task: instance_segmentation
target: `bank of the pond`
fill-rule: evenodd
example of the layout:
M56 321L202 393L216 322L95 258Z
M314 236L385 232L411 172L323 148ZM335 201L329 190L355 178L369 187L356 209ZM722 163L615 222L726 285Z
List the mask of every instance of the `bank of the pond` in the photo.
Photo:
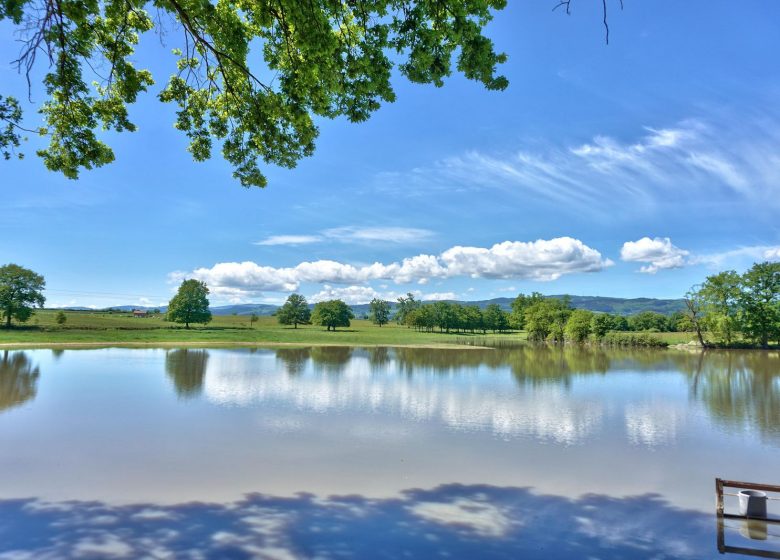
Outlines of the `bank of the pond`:
M362 319L353 320L351 327L328 332L320 326L300 325L297 329L279 324L274 317L258 317L256 321L251 321L249 316L215 316L209 325L195 325L188 329L165 321L161 315L138 318L126 313L84 312L67 312L65 325L57 325L54 312L45 310L37 312L31 321L24 325L0 330L0 347L70 347L74 345L133 346L145 347L154 346L225 345L248 346L400 346L442 348L469 346L507 347L526 343L526 332L519 331L492 334L455 332L450 333L422 332L392 323L381 327ZM669 344L689 343L694 336L690 333L649 333L641 336Z

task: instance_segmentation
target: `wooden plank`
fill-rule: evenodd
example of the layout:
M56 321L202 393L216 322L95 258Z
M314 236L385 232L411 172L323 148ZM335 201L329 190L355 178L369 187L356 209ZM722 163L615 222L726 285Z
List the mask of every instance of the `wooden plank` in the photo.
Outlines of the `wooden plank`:
M736 514L724 513L718 517L726 519L742 520L751 519L757 520L768 523L776 524L780 524L780 518L770 517L763 517L757 518L753 517L749 517Z
M720 553L733 553L757 557L775 559L780 559L780 552L757 549L755 549L725 545Z
M717 515L723 516L724 511L724 507L723 486L724 488L723 480L719 478L716 478L716 509Z
M780 493L780 485L776 485L756 483L736 481L720 479L716 479L716 486L720 482L721 493L723 487L758 490Z

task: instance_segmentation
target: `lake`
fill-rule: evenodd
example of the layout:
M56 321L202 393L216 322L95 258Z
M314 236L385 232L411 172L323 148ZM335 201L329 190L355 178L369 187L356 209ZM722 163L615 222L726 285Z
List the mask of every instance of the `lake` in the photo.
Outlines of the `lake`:
M717 558L714 477L780 484L780 353L774 352L613 351L529 346L505 350L329 347L269 349L91 349L0 351L0 559L93 558L713 558ZM726 544L780 553L780 524L750 525L740 519L724 522ZM780 514L779 502L770 502L770 512ZM736 509L734 498L727 498L727 511Z

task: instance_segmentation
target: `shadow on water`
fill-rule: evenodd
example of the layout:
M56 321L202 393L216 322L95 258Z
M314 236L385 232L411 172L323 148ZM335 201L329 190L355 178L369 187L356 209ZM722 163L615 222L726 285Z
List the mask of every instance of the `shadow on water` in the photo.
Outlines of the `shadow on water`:
M181 558L434 558L439 557L479 559L504 558L544 559L709 558L717 556L714 515L679 509L653 495L618 498L592 494L578 499L537 494L526 488L448 484L429 490L411 489L396 498L372 499L357 495L320 499L306 493L287 498L253 494L232 504L195 503L171 506L144 505L112 506L97 502L44 503L33 499L0 501L0 558L70 558L170 557Z
M182 398L193 398L201 393L209 356L209 351L202 349L178 349L165 351L165 366L166 372L173 382L177 395Z
M40 373L39 368L34 365L26 353L17 351L12 353L5 349L0 357L0 412L20 405L34 398L37 392L37 384Z

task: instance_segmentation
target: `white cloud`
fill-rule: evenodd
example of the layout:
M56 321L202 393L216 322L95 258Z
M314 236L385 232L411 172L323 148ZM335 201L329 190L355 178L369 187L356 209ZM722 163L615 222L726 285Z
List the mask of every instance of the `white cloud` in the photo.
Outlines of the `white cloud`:
M455 246L438 255L418 255L388 264L379 263L357 266L330 260L303 262L293 267L280 268L262 265L251 261L218 263L210 268L199 268L189 272L174 272L169 276L173 282L189 277L205 281L215 295L225 295L236 298L253 296L264 291L288 292L297 290L302 283L328 283L360 285L376 280L391 280L397 284L414 283L426 284L431 278L450 278L460 276L475 278L512 278L545 281L555 280L563 275L584 272L597 272L614 263L577 239L563 237L529 242L505 241L488 248Z
M381 242L388 243L408 243L427 239L433 236L433 232L427 229L403 227L368 227L345 226L341 227L326 229L314 234L272 235L253 244L263 246L296 245L326 242L365 243Z
M346 226L337 228L328 229L321 232L325 238L348 242L377 241L399 243L413 242L428 238L432 236L433 232L426 229L402 227L364 227Z
M289 245L297 245L315 243L322 240L321 236L313 235L275 235L254 243L256 245L266 246Z
M745 117L712 113L710 121L686 119L673 126L662 128L645 127L644 133L628 141L600 134L586 142L571 146L527 144L512 152L492 153L472 151L440 160L431 165L400 173L384 173L377 177L377 187L401 194L428 193L436 189L452 192L488 189L560 203L562 208L577 212L585 204L590 212L608 212L607 208L618 206L625 212L627 199L631 201L631 207L641 208L660 203L678 204L682 201L701 200L702 196L727 196L748 199L755 204L780 206L777 178L780 172L780 130L773 116Z
M753 246L745 246L734 249L713 253L698 255L692 258L691 262L695 264L703 264L718 268L737 265L741 266L753 262L768 260L771 261L780 260L780 245L755 245Z
M457 299L457 294L453 292L432 292L434 293L419 294L419 298L423 301L438 301L453 300Z
M639 272L654 274L660 270L684 267L687 263L685 258L691 253L673 245L668 237L661 238L657 237L653 238L643 237L637 241L624 243L621 249L621 259L630 262L642 262L650 264L641 267Z
M772 247L774 248L769 248L764 251L763 256L766 260L773 261L780 260L780 247Z

